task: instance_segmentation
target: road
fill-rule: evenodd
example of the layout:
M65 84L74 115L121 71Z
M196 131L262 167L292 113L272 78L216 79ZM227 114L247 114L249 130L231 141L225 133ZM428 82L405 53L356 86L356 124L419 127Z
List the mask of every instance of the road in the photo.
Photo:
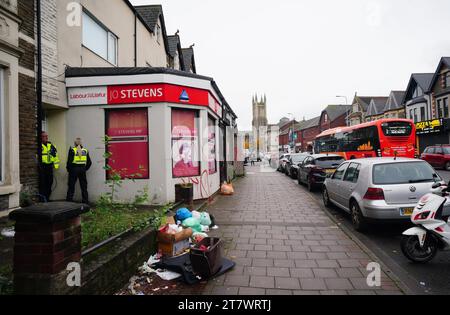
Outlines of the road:
M331 214L357 238L381 259L388 268L415 294L450 294L450 252L440 252L434 260L428 264L422 265L413 264L406 259L401 252L400 246L401 233L411 226L410 224L380 225L372 226L369 231L364 234L357 232L353 229L349 215L335 207L326 209ZM439 174L446 182L450 182L450 172L437 170ZM322 203L322 197L320 192L312 193L318 202ZM298 186L302 189L306 190L306 188Z

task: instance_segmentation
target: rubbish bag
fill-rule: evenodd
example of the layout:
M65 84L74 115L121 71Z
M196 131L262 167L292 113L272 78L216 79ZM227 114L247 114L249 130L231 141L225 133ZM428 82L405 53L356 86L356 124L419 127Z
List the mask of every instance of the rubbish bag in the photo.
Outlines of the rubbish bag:
M198 219L202 218L201 217L201 213L197 211L193 211L192 213L192 217Z
M221 194L223 195L227 195L229 196L234 194L234 189L232 184L231 183L229 184L225 182L224 182L221 187Z
M201 212L200 220L200 224L204 226L208 226L209 227L212 223L211 219L209 214L205 212L203 212L202 214Z
M186 208L182 208L177 211L176 216L177 221L181 221L182 222L187 219L190 218L192 218L192 213Z
M182 222L183 227L187 228L191 228L194 232L203 232L203 230L202 225L201 225L199 220L191 217L186 219Z
M204 233L201 233L197 232L195 233L194 233L192 237L193 241L193 243L198 244L204 239L208 237L208 234Z

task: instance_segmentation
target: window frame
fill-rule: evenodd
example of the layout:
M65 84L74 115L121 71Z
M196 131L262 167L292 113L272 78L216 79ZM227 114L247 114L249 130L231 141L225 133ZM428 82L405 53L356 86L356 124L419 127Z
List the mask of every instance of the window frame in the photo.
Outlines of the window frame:
M332 179L338 181L343 181L343 180L345 176L347 171L350 164L351 163L345 163L341 165L340 165L333 174ZM345 167L344 172L343 170L342 176L341 178L337 178L338 170L343 167Z
M103 23L91 13L87 9L83 8L82 13L83 17L82 22L82 46L95 54L112 65L118 66L119 44L119 37L113 32ZM85 43L84 32L85 23L84 22L84 14L89 18L101 28L105 31L107 40L106 47L106 56L103 56ZM111 38L115 39L115 52L114 61L111 60L110 51L110 40Z
M218 173L217 158L217 120L212 117L214 116L208 115L208 129L212 127L214 127L214 134L213 132L214 138L214 171L211 170L210 167L209 163L211 162L209 159L210 155L208 158L208 171L209 175L213 175ZM211 154L209 147L210 141L212 140L212 136L210 139L210 133L209 135L210 130L208 130L208 154ZM212 125L209 124L212 123Z
M194 122L194 127L196 131L196 136L190 136L191 139L192 137L195 145L196 143L196 155L199 160L194 162L198 162L198 171L195 175L181 176L176 176L174 172L175 168L174 160L172 155L171 159L172 179L179 179L197 177L201 176L202 168L201 166L200 155L201 152L199 135L199 127L200 111L196 109L176 107L172 107L171 110L171 154L173 154L174 141L179 141L174 139L173 132L174 128L173 111L191 111L195 113ZM181 137L184 139L189 137ZM217 161L216 166L217 168ZM194 139L197 138L197 140ZM216 146L217 149L217 143Z
M5 69L2 67L0 67L0 185L5 184L5 176L6 178L5 171L6 164L5 157L6 159L5 151L6 153L5 146L5 131L6 133L5 126L5 96L6 92L5 85L5 76L4 78Z
M357 163L350 163L350 164L347 169L343 178L342 181L352 183L356 183L358 182L361 169L361 164ZM350 181L348 177L349 171L352 166L355 166L355 174L354 172L353 177ZM355 175L357 174L357 176L355 179Z
M114 112L127 111L138 111L147 112L146 136L145 136L147 144L147 151L150 152L150 130L149 115L148 108L132 107L134 108L108 108L104 110L105 124L105 133L109 138L108 132L110 124L109 116L110 118L110 113ZM147 161L146 161L148 169L148 176L143 176L131 177L121 175L122 180L131 180L135 181L144 180L151 180L151 167L150 165L151 161L151 157L149 152L148 154ZM105 154L109 153L111 144L114 144L114 138L116 137L111 137L110 144L105 146ZM105 167L110 166L110 161L111 157L105 159ZM106 168L105 175L107 180L110 180L111 178L108 170ZM131 143L135 141L130 141Z

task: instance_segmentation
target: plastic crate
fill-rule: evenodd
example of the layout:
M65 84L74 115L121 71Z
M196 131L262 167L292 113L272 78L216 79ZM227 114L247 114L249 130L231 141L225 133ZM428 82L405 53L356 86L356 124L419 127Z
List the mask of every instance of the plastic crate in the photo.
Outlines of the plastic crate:
M216 274L221 270L222 264L223 241L219 238L204 238L198 245L193 248L191 248L190 255L191 262L194 273L204 278L210 278ZM199 249L202 245L208 248L205 252Z

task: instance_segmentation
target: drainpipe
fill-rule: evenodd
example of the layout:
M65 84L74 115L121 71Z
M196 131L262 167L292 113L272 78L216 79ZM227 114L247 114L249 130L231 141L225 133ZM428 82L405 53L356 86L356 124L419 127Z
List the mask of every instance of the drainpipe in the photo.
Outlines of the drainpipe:
M135 17L134 34L134 67L137 67L137 13L135 13Z
M37 37L37 72L36 85L37 107L37 140L38 148L37 146L38 166L42 158L42 141L41 137L42 129L43 105L42 96L42 34L41 11L41 0L36 0L36 13Z

